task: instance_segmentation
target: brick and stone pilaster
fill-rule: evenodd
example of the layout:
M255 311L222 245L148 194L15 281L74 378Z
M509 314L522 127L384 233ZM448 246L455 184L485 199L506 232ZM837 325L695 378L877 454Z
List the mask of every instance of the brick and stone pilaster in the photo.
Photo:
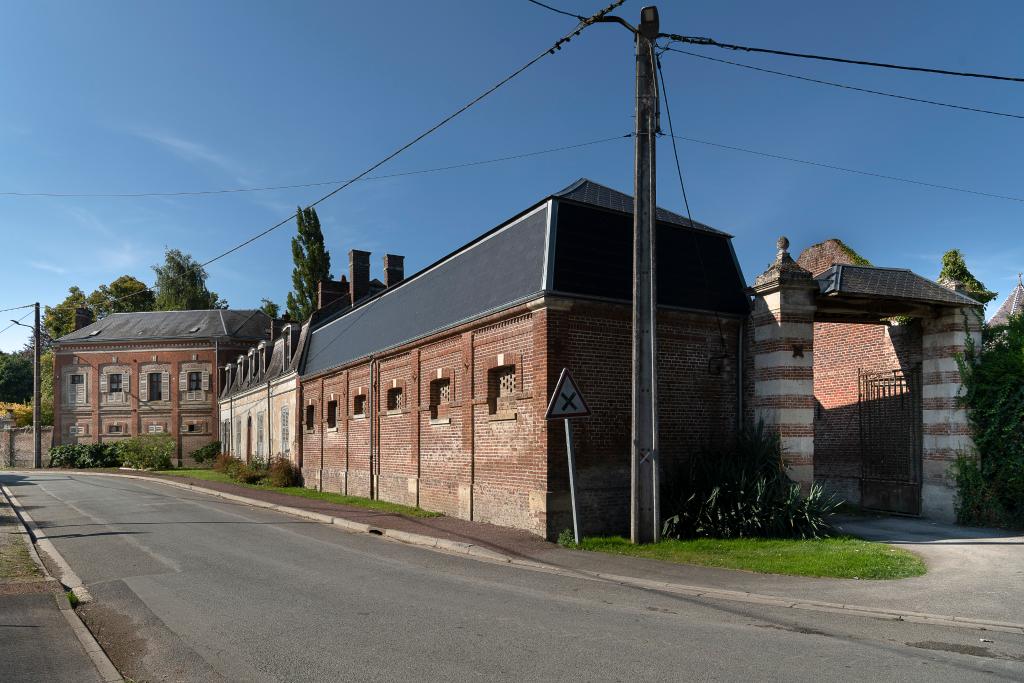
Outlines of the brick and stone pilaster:
M956 357L963 353L969 339L981 345L981 309L972 307L946 309L938 316L922 320L923 335L922 340L923 361L922 366L922 516L949 521L955 520L955 486L949 469L959 453L974 454L974 449L966 412L957 402L962 390L962 382Z
M795 263L788 252L789 241L783 236L777 243L778 250L775 262L763 273L756 278L754 286L755 298L752 320L754 328L754 393L753 404L755 417L780 435L789 476L806 491L813 481L814 423L813 354L815 299L818 288L810 273Z

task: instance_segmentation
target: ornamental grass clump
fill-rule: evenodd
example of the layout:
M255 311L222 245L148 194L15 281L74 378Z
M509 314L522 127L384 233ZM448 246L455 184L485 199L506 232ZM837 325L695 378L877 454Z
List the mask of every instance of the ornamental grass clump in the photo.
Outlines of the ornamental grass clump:
M758 537L763 538L823 538L832 535L833 528L829 521L841 502L817 485L812 485L806 495L801 495L800 487L786 475L780 438L760 422L754 426L743 428L732 449L702 453L693 458L670 478L662 499L668 501L666 511L673 513L664 522L663 535L668 538L683 539L701 537L724 538Z
M301 474L291 461L282 457L277 457L272 459L271 463L267 471L267 478L270 485L276 487L288 487L301 486L302 482Z

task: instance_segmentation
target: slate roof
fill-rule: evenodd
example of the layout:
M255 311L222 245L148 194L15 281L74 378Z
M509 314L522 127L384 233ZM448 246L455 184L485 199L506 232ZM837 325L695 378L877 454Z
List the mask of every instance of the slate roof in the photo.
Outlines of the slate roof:
M632 197L584 178L540 202L391 288L343 310L313 320L309 333L305 335L300 372L304 377L323 372L550 293L626 301L632 296L629 282L632 260L631 245ZM660 268L658 280L659 304L745 315L750 304L728 234L659 209L659 241L664 236L670 248L658 251L658 259L677 268ZM722 271L723 275L709 278L706 270ZM717 295L719 289L729 292L728 301ZM554 199L552 216L548 216L548 201Z
M256 387L265 387L267 383L297 370L303 335L309 323L300 328L296 323L290 323L290 340L284 331L271 343L263 343L253 348L253 362L257 369L246 377L239 375L237 367L237 357L231 359L232 369L230 377L221 391L220 398L222 399L245 392ZM259 372L261 352L264 356L263 371ZM291 357L287 357L289 350L285 340L290 341ZM238 356L249 356L247 352Z
M835 264L816 278L821 292L826 295L841 294L857 295L883 299L894 299L931 304L941 304L957 306L972 305L981 305L977 301L905 269L885 268L844 264Z
M1018 283L1014 289L989 321L989 325L1003 325L1007 323L1010 316L1024 314L1024 284L1019 273L1018 278Z
M260 310L230 309L142 312L130 313L113 313L89 325L59 338L57 342L92 343L115 341L165 339L197 339L228 338L242 340L258 340L266 337L270 324L270 318Z
M633 214L633 197L585 178L582 178L552 196L566 199L631 215ZM661 222L679 225L722 235L728 234L696 221L692 221L680 215L659 207L657 207L657 220Z

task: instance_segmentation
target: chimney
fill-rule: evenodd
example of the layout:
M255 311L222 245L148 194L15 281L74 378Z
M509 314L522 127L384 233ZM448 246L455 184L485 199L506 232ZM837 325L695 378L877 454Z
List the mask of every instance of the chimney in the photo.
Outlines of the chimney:
M322 309L339 300L347 296L348 292L348 284L343 275L340 281L327 280L323 280L318 283L317 296L317 310Z
M349 271L351 303L353 305L369 293L369 284L370 266L369 264L370 252L358 250L350 250L349 255Z
M74 330L78 330L89 325L93 322L93 315L91 309L84 307L79 307L75 309L74 324Z
M404 278L404 256L389 254L385 254L383 259L384 265L384 282L386 287L389 288L401 282Z

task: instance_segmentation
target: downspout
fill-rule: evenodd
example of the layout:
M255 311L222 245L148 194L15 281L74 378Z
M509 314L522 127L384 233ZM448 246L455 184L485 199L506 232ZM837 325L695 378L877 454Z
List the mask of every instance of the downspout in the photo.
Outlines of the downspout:
M268 467L272 459L273 441L272 421L271 402L271 383L269 379L267 381L267 460Z
M369 484L370 498L374 500L377 496L375 481L376 464L375 461L375 440L376 432L375 427L377 417L375 383L375 376L376 360L372 355L370 358L369 373L368 399L370 412L368 429L369 437L369 459L370 479Z

